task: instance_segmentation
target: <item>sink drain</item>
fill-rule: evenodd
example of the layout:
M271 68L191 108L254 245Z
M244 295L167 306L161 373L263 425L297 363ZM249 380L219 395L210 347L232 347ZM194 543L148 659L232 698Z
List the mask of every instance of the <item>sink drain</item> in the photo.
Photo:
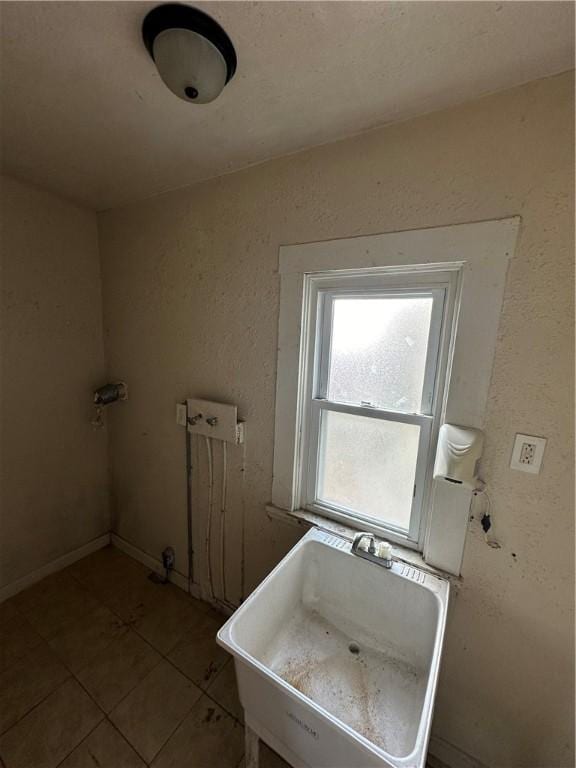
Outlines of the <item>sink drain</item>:
M350 643L348 647L349 651L353 654L359 654L360 650L359 645L353 642L351 643Z

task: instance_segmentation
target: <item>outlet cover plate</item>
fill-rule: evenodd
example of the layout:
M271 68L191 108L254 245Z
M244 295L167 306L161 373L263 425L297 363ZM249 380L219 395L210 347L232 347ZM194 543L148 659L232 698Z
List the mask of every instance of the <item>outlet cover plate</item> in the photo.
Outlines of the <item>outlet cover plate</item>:
M525 472L533 474L539 474L547 440L544 438L517 433L516 435L510 465L511 469Z

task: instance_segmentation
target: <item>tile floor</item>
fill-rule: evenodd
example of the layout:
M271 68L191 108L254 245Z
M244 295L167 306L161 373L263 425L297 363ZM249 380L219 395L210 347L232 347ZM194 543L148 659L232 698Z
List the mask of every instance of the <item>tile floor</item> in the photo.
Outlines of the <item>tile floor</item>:
M140 564L109 546L40 582L0 605L0 767L5 768L182 768L239 768L243 767L244 735L232 660L215 642L215 634L224 617L172 585L157 585L148 580L148 571ZM262 744L261 768L287 768L287 764Z

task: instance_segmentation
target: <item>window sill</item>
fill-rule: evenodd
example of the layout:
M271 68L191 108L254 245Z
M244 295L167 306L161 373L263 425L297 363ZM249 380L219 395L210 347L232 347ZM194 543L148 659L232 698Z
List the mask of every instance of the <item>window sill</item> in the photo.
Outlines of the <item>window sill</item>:
M348 541L352 542L358 530L312 512L301 509L291 511L280 508L271 504L266 504L266 511L270 520L277 520L290 525L308 530L314 527L340 537ZM422 554L411 549L393 543L393 555L395 559L413 566L441 578L447 579L454 583L459 582L460 578L429 565L425 561Z

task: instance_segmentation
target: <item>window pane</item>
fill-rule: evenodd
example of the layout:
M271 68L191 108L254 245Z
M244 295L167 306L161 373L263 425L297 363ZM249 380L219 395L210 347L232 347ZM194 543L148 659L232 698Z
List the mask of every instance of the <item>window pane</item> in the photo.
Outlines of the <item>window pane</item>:
M317 496L320 501L340 506L362 515L408 530L413 496L420 426L322 410Z
M408 412L420 412L433 300L429 295L419 297L335 298L333 302L333 319L331 353L328 380L328 399L339 402L368 403L383 408Z

